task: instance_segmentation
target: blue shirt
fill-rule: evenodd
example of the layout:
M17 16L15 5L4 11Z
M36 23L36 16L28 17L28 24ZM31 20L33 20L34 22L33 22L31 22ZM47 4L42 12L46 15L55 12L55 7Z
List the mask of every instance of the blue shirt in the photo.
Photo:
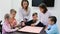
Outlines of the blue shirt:
M58 28L56 24L48 26L48 29L46 30L47 34L59 34L59 32L58 32ZM49 29L49 30L48 30Z

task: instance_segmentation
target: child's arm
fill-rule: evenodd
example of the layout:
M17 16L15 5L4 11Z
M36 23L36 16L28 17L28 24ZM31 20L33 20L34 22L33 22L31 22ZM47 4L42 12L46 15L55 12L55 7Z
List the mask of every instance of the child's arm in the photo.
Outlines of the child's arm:
M57 32L56 29L58 29L54 26L50 28L52 29L48 30L47 28L46 33L48 34L52 34Z
M4 23L3 27L6 32L12 32L18 30L18 28L12 29L8 26L5 24Z

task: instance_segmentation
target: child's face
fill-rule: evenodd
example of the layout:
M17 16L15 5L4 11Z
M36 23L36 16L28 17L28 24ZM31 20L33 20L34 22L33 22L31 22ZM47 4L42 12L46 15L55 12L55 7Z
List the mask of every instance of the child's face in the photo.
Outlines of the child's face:
M52 22L50 17L48 20L48 24L53 25L54 24L53 20Z
M33 20L37 20L37 15L34 15L33 18Z
M14 18L16 15L16 13L14 12L10 15Z
M8 22L10 22L9 19L6 18L5 20Z

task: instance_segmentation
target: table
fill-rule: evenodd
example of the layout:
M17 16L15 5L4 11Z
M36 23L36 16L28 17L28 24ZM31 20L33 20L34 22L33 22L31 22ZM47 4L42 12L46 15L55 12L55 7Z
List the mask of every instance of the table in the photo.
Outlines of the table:
M8 33L8 34L46 34L46 32L44 31L44 28L43 29L41 27L32 27L32 29L37 28L38 31L37 33L34 33L35 31L33 33L32 32L23 32L22 29L26 28L26 27L29 27L27 28L27 31L30 26L23 27L22 29L19 29L18 31L12 33ZM39 28L40 28L40 32L39 32ZM42 30L41 29L42 29ZM21 30L21 31L20 31Z
M20 32L24 32L27 33L25 32L30 33L40 33L43 28L44 27L34 27L30 26L27 26L23 27L24 28L17 30Z
M18 30L20 33L25 34L46 34L46 32L45 32L43 27L36 27L27 26L23 27L23 28Z
M32 34L34 33L30 33L20 32L15 32L10 34ZM43 30L38 34L45 34L47 33Z

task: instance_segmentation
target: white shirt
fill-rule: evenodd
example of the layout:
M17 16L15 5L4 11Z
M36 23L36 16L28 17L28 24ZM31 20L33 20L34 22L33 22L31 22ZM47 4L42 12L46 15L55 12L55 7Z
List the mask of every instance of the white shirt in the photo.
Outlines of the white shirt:
M25 11L22 7L20 10L19 8L19 20L22 21L23 21L24 17L25 18L29 20L31 15L30 16L31 11L29 7L28 10L29 11Z
M48 17L51 16L50 12L47 11L44 15L42 12L39 12L38 17L41 22L45 25L48 25Z

